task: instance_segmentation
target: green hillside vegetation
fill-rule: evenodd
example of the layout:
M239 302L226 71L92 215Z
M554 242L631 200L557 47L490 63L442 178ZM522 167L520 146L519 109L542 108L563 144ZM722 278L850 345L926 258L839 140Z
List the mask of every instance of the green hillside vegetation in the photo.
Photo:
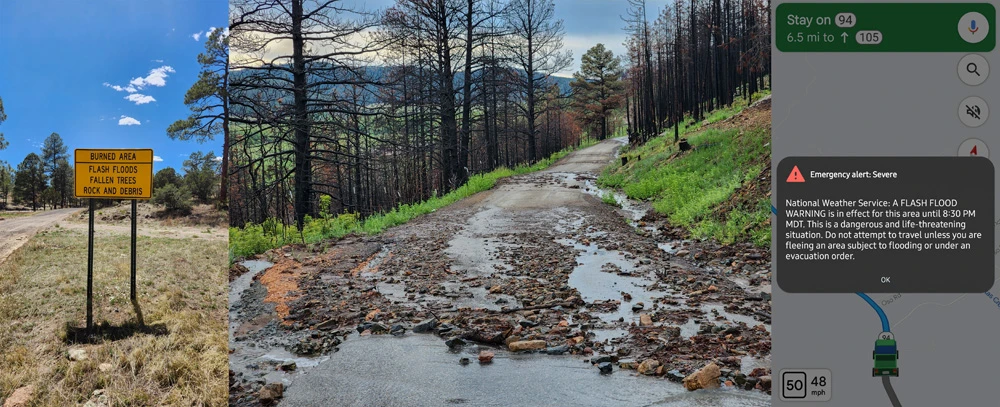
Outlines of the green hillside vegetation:
M679 153L672 129L642 145L622 152L629 162L623 167L619 161L607 167L598 180L599 185L622 190L630 199L650 201L655 212L666 217L671 223L688 228L693 238L713 238L723 243L750 242L760 246L770 245L770 200L765 191L770 191L770 111L767 107L767 120L749 120L750 125L727 126L714 124L740 114L749 104L737 101L733 106L712 112L700 123L684 120L680 133L695 148ZM754 94L753 100L758 100L770 92Z

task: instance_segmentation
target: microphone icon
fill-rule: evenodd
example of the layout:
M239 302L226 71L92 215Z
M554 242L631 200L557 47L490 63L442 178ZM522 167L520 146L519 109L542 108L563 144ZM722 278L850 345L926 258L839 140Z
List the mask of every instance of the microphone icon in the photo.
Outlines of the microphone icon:
M970 44L977 44L989 38L991 33L991 22L982 13L971 11L966 13L959 18L955 27L962 40Z

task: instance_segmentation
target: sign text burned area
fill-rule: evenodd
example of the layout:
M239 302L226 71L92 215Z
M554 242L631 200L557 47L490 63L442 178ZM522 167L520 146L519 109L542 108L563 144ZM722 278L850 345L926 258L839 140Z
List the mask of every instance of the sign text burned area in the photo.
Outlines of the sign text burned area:
M75 195L79 198L136 199L150 199L152 194L153 162L153 151L149 149L75 149Z

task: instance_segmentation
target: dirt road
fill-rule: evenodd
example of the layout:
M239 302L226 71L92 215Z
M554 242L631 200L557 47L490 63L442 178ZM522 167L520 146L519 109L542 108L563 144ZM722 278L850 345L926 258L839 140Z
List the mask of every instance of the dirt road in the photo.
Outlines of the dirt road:
M64 209L52 210L39 213L34 215L22 217L13 217L9 219L0 220L0 262L2 262L15 250L25 243L37 232L65 219L74 213L83 210L79 208L66 208Z
M618 197L622 210L603 203L594 182L598 171L612 159L622 141L609 140L570 155L545 171L504 179L496 187L374 237L345 239L327 246L289 247L269 253L248 272L232 284L230 318L230 361L234 374L230 402L235 405L257 405L256 392L264 382L282 381L288 387L282 405L372 405L377 404L440 405L460 403L478 405L557 405L570 398L578 405L639 404L688 405L767 405L768 397L760 392L705 391L687 396L683 386L661 380L678 381L711 362L721 366L721 377L710 379L725 386L764 390L769 389L770 318L769 251L744 245L727 247L684 239L684 233L647 214L644 205ZM609 386L601 377L600 362L609 362L604 370L636 369L645 360L647 378ZM480 351L494 352L497 362L466 370L462 357L475 363ZM375 387L372 371L394 384ZM529 341L534 352L511 352ZM434 347L420 336L440 336ZM508 398L515 387L521 395L520 402ZM301 368L283 374L291 361Z

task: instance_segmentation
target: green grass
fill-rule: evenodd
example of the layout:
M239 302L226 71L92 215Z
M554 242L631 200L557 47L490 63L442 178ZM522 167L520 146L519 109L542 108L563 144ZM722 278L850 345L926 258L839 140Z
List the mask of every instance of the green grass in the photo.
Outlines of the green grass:
M477 193L491 189L502 178L538 171L548 167L574 150L596 144L596 140L589 139L582 142L580 146L565 149L531 165L524 165L511 169L503 167L490 172L471 176L467 183L443 196L436 196L424 201L412 204L403 204L390 211L369 216L363 219L353 213L341 214L336 216L325 214L318 218L307 217L301 232L293 225L283 225L278 219L270 219L261 224L249 224L242 228L231 227L229 233L230 261L248 257L275 248L294 243L314 243L329 239L337 239L352 233L372 235L380 233L391 227L402 224L417 217L434 211Z
M724 243L747 241L763 246L770 245L769 201L765 199L753 204L753 210L734 209L723 219L714 216L713 211L745 183L752 182L764 167L770 164L770 131L766 128L734 129L703 129L706 125L734 116L747 107L745 102L709 113L703 122L683 127L681 133L696 148L672 160L668 158L678 150L673 141L673 129L641 146L629 149L623 156L629 157L629 163L623 167L618 161L606 168L597 181L601 186L620 189L631 199L651 201L654 212L667 216L671 223L686 227L696 238L714 238ZM755 100L764 95L755 95Z
M601 197L602 201L606 204L617 207L621 206L615 198L613 193L609 192L608 193L604 193Z

